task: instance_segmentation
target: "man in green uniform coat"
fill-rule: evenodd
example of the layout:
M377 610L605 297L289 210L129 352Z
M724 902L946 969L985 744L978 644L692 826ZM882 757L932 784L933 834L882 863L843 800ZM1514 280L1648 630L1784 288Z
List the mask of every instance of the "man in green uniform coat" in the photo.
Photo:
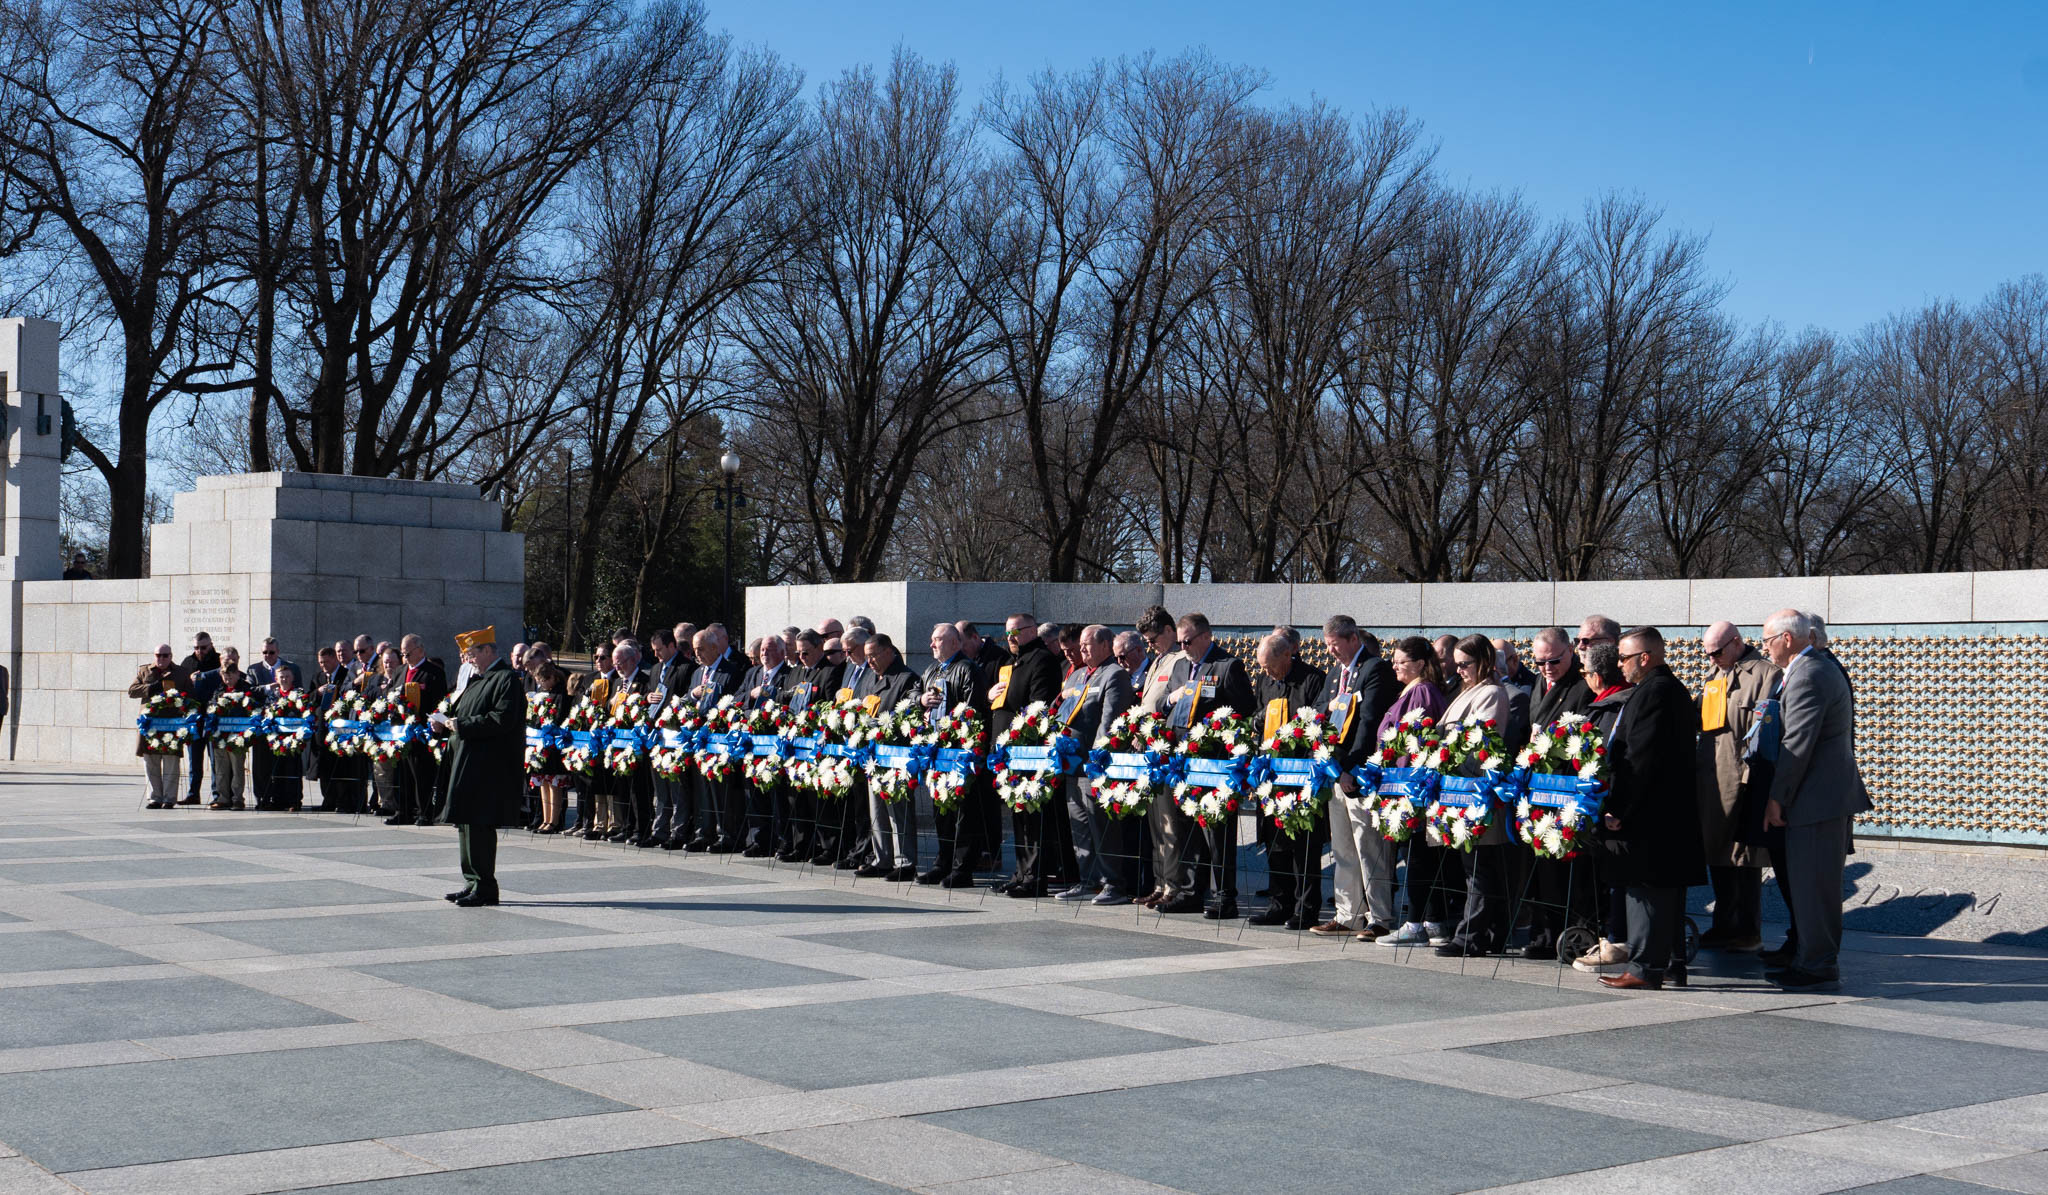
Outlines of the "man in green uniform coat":
M449 776L442 819L459 827L461 863L468 887L447 897L461 908L499 904L495 867L498 827L523 824L525 697L519 675L497 656L494 626L456 636L462 657L477 673L457 698L451 715L433 714L429 721L450 731Z

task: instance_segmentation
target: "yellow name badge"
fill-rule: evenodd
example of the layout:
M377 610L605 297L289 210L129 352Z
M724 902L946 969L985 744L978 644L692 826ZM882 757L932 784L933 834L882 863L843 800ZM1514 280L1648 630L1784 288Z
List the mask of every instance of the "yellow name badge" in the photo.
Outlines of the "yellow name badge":
M1287 698L1277 698L1268 702L1266 709L1264 727L1262 738L1272 739L1291 717Z
M1004 688L1004 696L999 708L1007 709L1011 708L1010 693L1008 688L1013 670L1013 665L1004 665L998 668L998 684Z
M1700 705L1701 728L1704 733L1724 729L1727 724L1727 699L1729 679L1724 676L1709 680L1703 690Z
M873 716L879 711L882 701L881 694L872 694L863 699L863 704L865 711L869 716Z
M403 688L403 699L410 706L416 710L420 706L422 697L421 686L417 683L404 683Z
M836 691L836 700L841 703L851 700L854 694L853 689L849 687L843 687Z

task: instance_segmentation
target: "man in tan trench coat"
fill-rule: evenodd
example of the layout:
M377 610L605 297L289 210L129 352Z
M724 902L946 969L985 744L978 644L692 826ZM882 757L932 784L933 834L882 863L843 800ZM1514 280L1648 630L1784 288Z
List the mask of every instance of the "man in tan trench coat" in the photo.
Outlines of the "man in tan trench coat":
M1724 621L1711 625L1701 639L1710 670L1699 700L1702 730L1698 739L1697 790L1704 842L1714 894L1713 924L1700 938L1701 946L1716 950L1751 951L1760 948L1761 870L1769 861L1766 851L1737 842L1737 809L1747 769L1741 754L1759 703L1771 695L1780 671L1744 639L1734 624Z

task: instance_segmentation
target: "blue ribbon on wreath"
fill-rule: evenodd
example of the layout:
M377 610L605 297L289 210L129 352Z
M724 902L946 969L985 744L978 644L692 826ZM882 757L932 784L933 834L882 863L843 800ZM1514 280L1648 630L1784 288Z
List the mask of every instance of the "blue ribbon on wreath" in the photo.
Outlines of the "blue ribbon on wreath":
M161 718L145 716L138 716L136 720L138 731L143 734L188 732L197 737L203 729L201 715L189 714L178 718Z
M952 748L939 748L933 751L928 770L967 776L972 776L979 772L982 760L982 754L972 750Z
M1606 787L1600 780L1583 779L1571 774L1534 773L1519 769L1514 778L1519 795L1536 807L1559 809L1574 809L1590 814L1598 814L1604 803Z
M1258 756L1252 765L1250 783L1252 789L1267 783L1280 787L1302 788L1311 794L1322 792L1334 785L1341 771L1334 761L1309 757Z
M1070 735L1060 734L1041 745L997 747L988 758L993 771L1014 771L1059 776L1078 775L1084 760L1084 754L1077 740Z
M1228 793L1242 793L1250 791L1251 757L1239 756L1227 759L1216 759L1182 756L1180 782L1196 787L1214 789Z
M1421 805L1435 796L1441 776L1433 769L1417 768L1388 768L1380 770L1379 780L1373 791L1382 798L1406 797Z
M787 754L786 741L776 734L751 734L746 736L748 743L747 753L758 758L780 758Z
M1177 781L1177 757L1167 754L1147 752L1133 753L1096 750L1089 754L1086 765L1087 774L1090 778L1143 783L1170 789Z
M340 746L366 734L370 724L352 719L337 719L329 721L327 738L330 746Z
M1349 773L1362 794L1377 794L1383 770L1376 764L1365 763L1351 769Z
M241 716L209 716L206 732L209 737L241 733L259 733L264 720L258 715L245 715Z
M1445 806L1465 807L1482 806L1491 803L1500 784L1499 778L1492 775L1473 777L1451 774L1446 774L1439 777L1437 800Z
M929 770L930 747L919 746L878 745L869 748L868 761L875 766L889 770L918 773Z

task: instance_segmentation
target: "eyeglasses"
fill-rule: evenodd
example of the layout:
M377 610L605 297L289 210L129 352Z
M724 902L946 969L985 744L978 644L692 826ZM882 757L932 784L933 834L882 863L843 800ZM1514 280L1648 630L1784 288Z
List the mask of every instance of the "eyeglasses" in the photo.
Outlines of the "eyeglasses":
M1532 657L1531 662L1541 670L1564 665L1569 661L1569 656L1561 656L1549 658Z
M274 656L278 654L277 648L266 648L261 651L262 656Z
M1460 660L1455 663L1455 667L1459 672L1472 671L1478 671L1479 665L1476 661L1464 660Z
M1578 637L1573 640L1574 646L1585 647L1601 643L1616 642L1616 638L1609 636L1595 636L1593 637Z
M842 656L846 654L843 649L830 649L824 652L827 657Z
M172 654L171 652L160 651L156 653L155 652L156 658L165 659L171 658Z

